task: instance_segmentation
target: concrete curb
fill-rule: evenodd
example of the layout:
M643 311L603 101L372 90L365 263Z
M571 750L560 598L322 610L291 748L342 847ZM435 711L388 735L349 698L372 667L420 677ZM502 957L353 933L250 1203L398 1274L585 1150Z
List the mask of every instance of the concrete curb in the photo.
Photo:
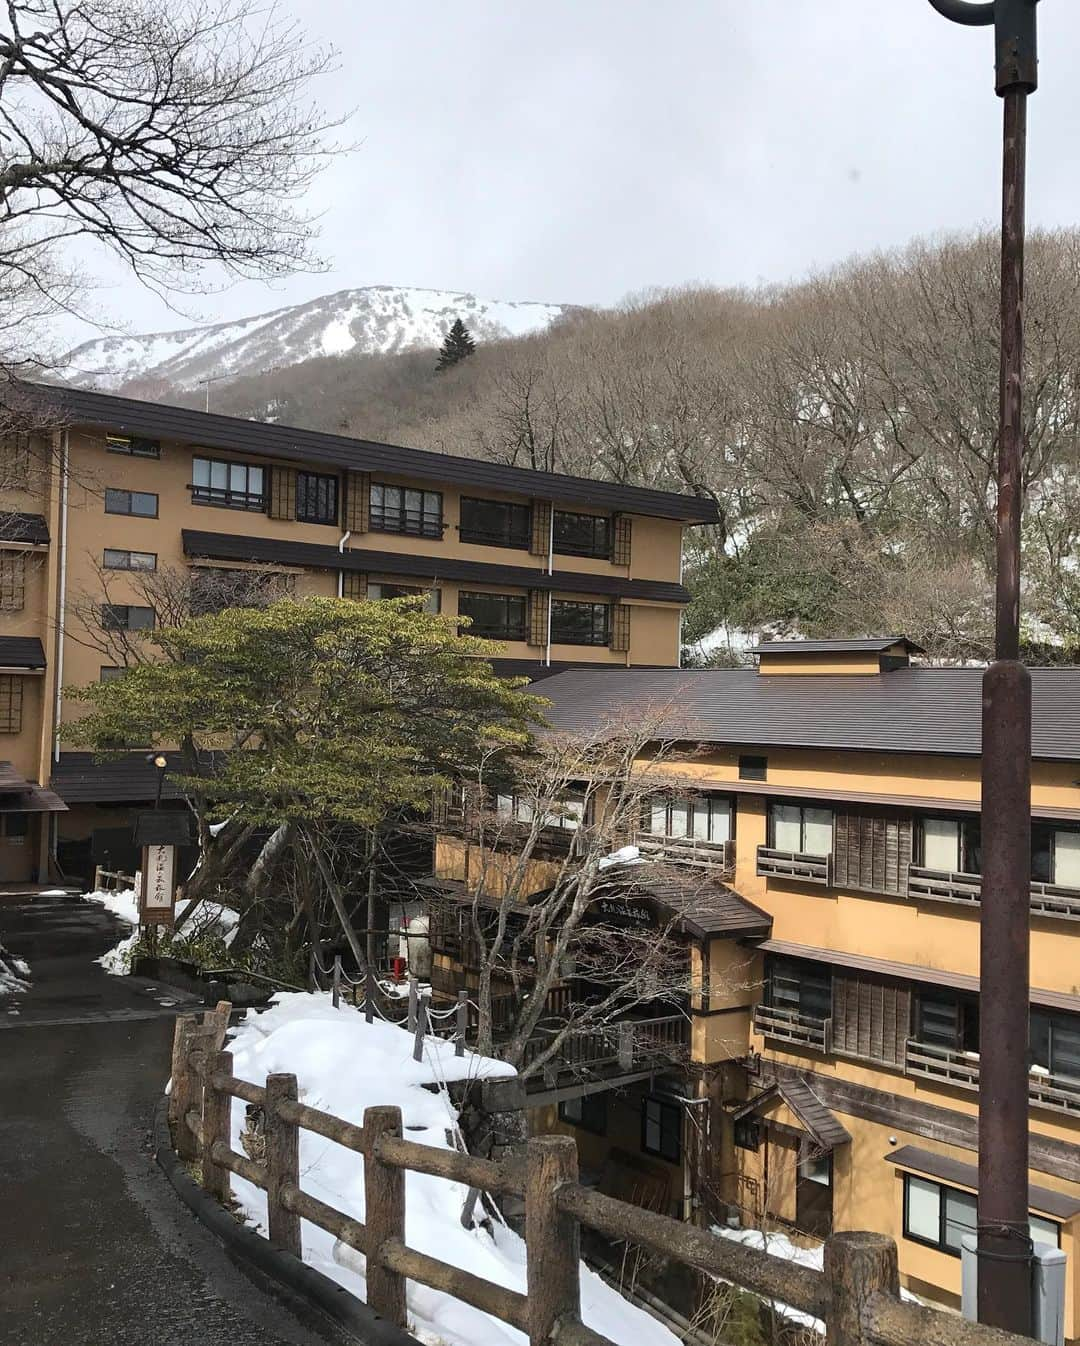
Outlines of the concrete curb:
M167 1100L163 1097L155 1112L153 1134L156 1161L181 1199L206 1228L221 1242L230 1258L251 1278L287 1302L292 1299L324 1316L358 1346L421 1346L412 1335L387 1323L365 1304L327 1276L280 1249L235 1218L195 1182L172 1150L167 1119Z

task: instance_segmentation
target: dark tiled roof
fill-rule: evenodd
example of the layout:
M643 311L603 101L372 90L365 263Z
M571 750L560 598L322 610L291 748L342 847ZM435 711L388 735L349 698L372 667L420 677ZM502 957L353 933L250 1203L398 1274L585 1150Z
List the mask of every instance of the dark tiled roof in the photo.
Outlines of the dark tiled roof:
M47 544L49 540L48 526L44 516L30 513L10 512L0 512L0 542L18 542L39 545Z
M842 639L775 640L762 642L752 650L752 654L793 653L879 653L900 644L909 653L923 653L924 649L904 636L874 637Z
M608 669L593 671L575 670L545 680L543 694L553 703L544 713L555 730L583 731L607 722L618 725L654 721L663 738L760 747L815 747L872 751L977 756L981 750L981 670L965 668L907 668L861 678L848 675L762 675L753 669L718 670ZM1080 761L1080 667L1033 668L1033 757Z
M715 502L700 497L519 468L479 460L227 416L85 390L36 385L51 407L74 424L106 427L114 431L180 440L209 447L274 456L286 460L318 463L360 470L398 474L436 481L458 483L541 498L697 523L717 522L718 512Z
M770 932L773 920L768 914L719 881L700 870L647 860L639 863L613 865L604 870L595 890L598 897L610 895L614 890L622 896L651 899L677 917L676 927L698 939L714 935L762 937Z
M10 761L0 761L0 813L51 812L66 811L66 805L55 794L24 778L14 767Z
M826 1104L817 1096L809 1082L799 1074L780 1080L737 1109L732 1115L737 1119L760 1111L777 1097L787 1104L819 1147L827 1152L851 1141L850 1134Z
M46 661L42 643L37 637L26 637L6 636L0 638L0 668L45 669Z
M350 548L341 553L335 545L189 530L181 530L185 555L217 559L258 561L326 569L436 579L441 578L482 584L589 593L676 603L688 603L689 593L681 584L556 570L550 576L545 570L465 560L449 556L433 556Z
M882 1156L890 1164L977 1191L978 1187L978 1165L965 1163L942 1154L913 1146L903 1146ZM1031 1209L1066 1220L1080 1213L1080 1197L1031 1184L1028 1189L1028 1204Z
M560 673L576 669L596 669L597 665L595 661L553 661L549 666L539 659L494 658L489 661L497 674L502 677L527 677L532 682L541 681ZM670 665L656 665L652 667L670 667Z
M85 802L141 802L155 799L157 786L157 769L145 760L146 752L135 752L119 758L99 759L91 752L67 752L61 754L60 761L54 767L50 783L58 795L69 804ZM161 798L175 800L183 797L166 772Z

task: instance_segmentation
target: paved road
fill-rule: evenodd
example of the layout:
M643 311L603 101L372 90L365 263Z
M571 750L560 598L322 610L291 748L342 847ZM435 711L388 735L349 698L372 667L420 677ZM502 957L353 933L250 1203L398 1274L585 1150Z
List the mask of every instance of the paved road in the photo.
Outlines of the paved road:
M0 1342L5 1346L323 1346L332 1340L314 1324L305 1324L257 1289L228 1261L220 1246L183 1206L152 1159L150 1120L166 1075L176 998L163 988L107 977L92 961L125 932L101 908L69 898L0 899L0 942L31 964L34 987L17 1001L0 999Z

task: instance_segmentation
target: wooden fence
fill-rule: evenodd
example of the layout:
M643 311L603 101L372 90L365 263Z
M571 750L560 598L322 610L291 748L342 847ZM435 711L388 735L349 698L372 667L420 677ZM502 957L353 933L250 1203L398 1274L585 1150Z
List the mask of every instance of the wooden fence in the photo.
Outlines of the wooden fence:
M802 1266L579 1185L576 1143L564 1135L530 1139L523 1158L497 1162L404 1140L400 1108L370 1107L359 1126L299 1102L296 1075L274 1074L261 1087L234 1076L232 1054L223 1048L230 1006L224 1001L213 1011L179 1017L174 1038L169 1115L174 1144L180 1158L200 1164L202 1187L226 1203L233 1173L266 1192L269 1240L281 1249L302 1257L301 1220L306 1219L366 1257L368 1306L394 1325L406 1328L406 1280L446 1293L523 1331L532 1346L621 1346L582 1324L580 1316L580 1231L583 1226L614 1240L633 1244L826 1322L828 1346L1030 1346L1028 1339L964 1321L958 1316L900 1300L895 1242L881 1234L840 1232L826 1241L823 1272ZM406 1245L405 1172L429 1174L491 1193L524 1198L528 1293L510 1290ZM359 1221L301 1190L298 1141L302 1129L329 1139L361 1156L364 1167L365 1221ZM234 1098L262 1108L266 1157L260 1163L231 1149L231 1103Z
M121 891L127 889L135 889L137 882L137 876L127 874L121 871L111 871L99 865L95 867L94 886L94 891Z

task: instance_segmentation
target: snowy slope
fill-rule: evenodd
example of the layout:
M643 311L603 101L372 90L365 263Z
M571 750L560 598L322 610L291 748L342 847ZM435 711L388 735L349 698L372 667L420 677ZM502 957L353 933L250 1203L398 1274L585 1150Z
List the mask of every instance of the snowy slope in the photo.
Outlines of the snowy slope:
M457 316L480 341L541 331L573 308L566 305L481 299L468 293L386 286L339 291L315 300L233 322L201 326L165 333L94 339L72 349L62 361L69 383L113 391L132 379L159 378L178 388L193 388L202 378L262 373L318 356L397 352L413 348L436 348Z

